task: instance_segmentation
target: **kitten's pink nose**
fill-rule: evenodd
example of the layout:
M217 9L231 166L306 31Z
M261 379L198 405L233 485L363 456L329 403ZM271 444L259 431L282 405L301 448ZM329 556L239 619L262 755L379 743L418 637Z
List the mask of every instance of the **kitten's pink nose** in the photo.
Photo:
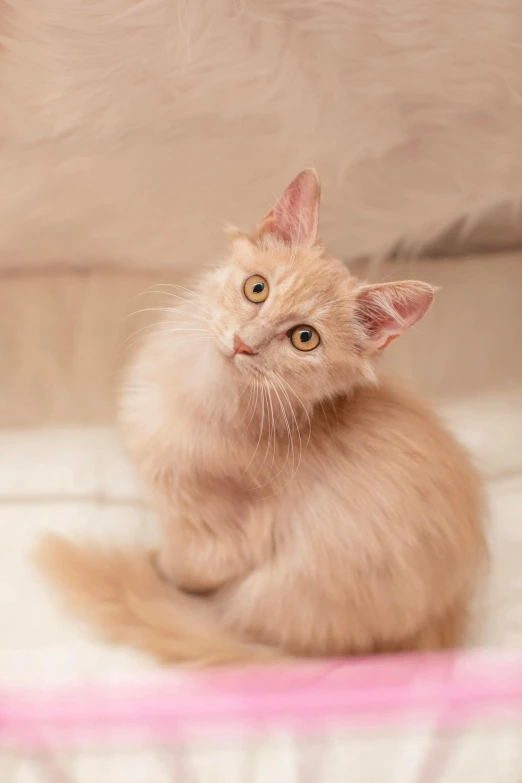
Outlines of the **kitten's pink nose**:
M253 349L244 342L238 334L234 334L234 355L241 354L247 354L252 355L255 353Z

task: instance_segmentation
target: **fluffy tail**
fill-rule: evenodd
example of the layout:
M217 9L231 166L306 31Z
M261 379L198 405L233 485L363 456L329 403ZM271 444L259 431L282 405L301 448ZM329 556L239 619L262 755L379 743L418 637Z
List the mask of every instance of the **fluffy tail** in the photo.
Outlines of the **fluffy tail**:
M68 608L98 629L106 640L125 644L151 654L164 663L187 663L207 665L270 661L280 657L276 650L243 642L221 628L205 600L182 593L162 580L154 566L151 554L145 550L116 551L90 544L77 544L58 535L47 535L40 543L35 554L38 567L62 595Z

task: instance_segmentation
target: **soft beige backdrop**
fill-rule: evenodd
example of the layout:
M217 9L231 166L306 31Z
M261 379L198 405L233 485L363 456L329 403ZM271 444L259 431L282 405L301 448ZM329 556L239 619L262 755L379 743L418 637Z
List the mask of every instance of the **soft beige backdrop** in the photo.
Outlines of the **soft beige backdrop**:
M521 0L453 0L449 3L416 0L181 0L0 0L0 267L95 264L192 270L220 248L219 225L228 218L247 226L267 210L276 195L302 166L316 165L324 182L323 234L332 251L346 259L387 252L399 246L423 245L461 219L461 238L475 221L492 210L503 210L503 244L522 234L514 217L522 195L522 9Z
M0 288L0 314L6 329L0 332L3 380L0 386L0 426L33 425L40 423L105 422L112 418L119 370L137 340L144 335L142 326L161 319L161 313L143 313L124 319L136 310L159 305L157 295L136 296L151 286L174 281L175 274L89 271L61 272L6 276ZM360 263L353 270L378 280L418 276L442 287L432 311L421 324L387 350L385 364L434 397L472 396L494 391L522 387L522 252L414 262L395 261L372 266Z
M373 278L416 275L445 287L428 322L390 351L387 361L433 395L467 393L520 380L521 257L496 251L522 245L522 1L451 0L451 4L421 0L330 0L318 3L297 0L0 0L0 424L10 426L72 421L95 422L112 418L115 378L122 361L121 340L144 322L131 318L120 327L117 321L137 306L130 299L152 283L176 281L222 253L221 225L228 219L248 228L268 209L278 193L303 165L316 165L324 182L321 234L330 249ZM404 260L420 250L440 258L412 270ZM493 255L452 262L449 256L487 250ZM392 267L375 261L391 255L397 259Z

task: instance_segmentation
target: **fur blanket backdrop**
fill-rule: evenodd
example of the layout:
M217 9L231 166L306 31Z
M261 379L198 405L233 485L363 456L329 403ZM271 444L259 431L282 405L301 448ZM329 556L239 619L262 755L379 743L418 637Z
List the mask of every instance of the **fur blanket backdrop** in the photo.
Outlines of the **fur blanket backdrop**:
M226 216L247 225L269 208L277 193L302 166L316 165L324 182L323 236L332 250L346 259L423 246L457 223L464 231L488 214L515 215L522 191L522 3L518 0L321 0L0 0L0 266L4 269L59 265L192 269L221 247L220 225Z

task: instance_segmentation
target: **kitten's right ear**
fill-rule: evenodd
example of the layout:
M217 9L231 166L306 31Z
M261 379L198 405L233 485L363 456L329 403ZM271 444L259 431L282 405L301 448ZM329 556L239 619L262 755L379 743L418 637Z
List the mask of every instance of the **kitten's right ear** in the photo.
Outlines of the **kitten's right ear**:
M361 345L365 351L372 352L384 349L391 342L420 320L429 310L433 301L435 289L428 284L418 281L402 281L394 283L387 283L362 286L357 293L356 302L356 318L363 331L364 337Z
M320 187L317 173L312 169L305 169L299 173L285 190L275 206L265 217L258 226L254 239L269 235L282 242L291 246L303 244L313 244L317 238L318 229L320 194Z

